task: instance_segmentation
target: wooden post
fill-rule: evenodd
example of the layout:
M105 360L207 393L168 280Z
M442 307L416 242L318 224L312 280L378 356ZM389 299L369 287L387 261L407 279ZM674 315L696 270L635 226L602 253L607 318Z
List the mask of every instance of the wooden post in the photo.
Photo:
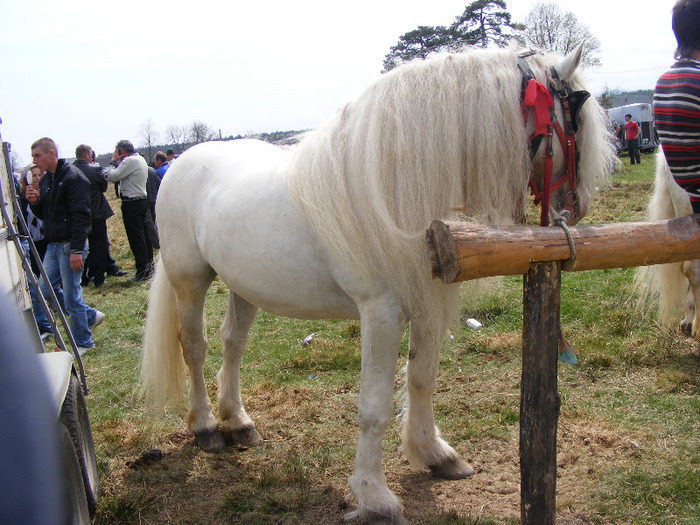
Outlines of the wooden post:
M556 440L560 401L557 389L558 344L560 329L560 299L561 265L559 261L533 263L524 277L522 363L520 421L521 514L521 525L555 525L556 476Z

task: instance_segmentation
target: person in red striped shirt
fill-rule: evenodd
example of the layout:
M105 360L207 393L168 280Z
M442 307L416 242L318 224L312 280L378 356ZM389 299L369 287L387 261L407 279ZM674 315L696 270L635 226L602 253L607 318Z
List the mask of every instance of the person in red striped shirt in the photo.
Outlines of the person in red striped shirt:
M669 70L660 77L654 90L654 123L667 161L676 183L687 192L694 213L700 213L700 0L678 0L673 7L671 22L678 45L674 57L677 61Z
M674 57L678 61L658 79L655 89L653 108L656 129L667 161L676 182L688 193L693 212L700 213L700 0L678 0L672 9L672 26L678 45Z

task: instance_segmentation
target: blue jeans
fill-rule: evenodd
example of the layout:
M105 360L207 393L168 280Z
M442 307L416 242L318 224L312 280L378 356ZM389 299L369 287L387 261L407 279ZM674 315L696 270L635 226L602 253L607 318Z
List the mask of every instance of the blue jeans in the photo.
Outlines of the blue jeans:
M90 307L84 303L81 285L80 285L82 270L73 271L70 267L70 242L50 242L47 248L43 263L48 279L53 283L58 277L62 280L65 311L68 316L69 325L77 346L91 349L94 345L91 339L91 333L88 326L96 320L96 310ZM46 296L48 292L43 276L40 280L40 286L42 293ZM82 254L84 261L87 255L87 245Z

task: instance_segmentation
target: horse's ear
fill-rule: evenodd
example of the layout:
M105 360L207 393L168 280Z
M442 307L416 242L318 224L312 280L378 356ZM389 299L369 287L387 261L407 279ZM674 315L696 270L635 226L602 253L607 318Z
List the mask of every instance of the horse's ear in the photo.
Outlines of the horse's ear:
M584 42L581 42L578 46L561 61L562 62L555 67L561 80L567 82L571 80L573 74L580 64L582 57Z

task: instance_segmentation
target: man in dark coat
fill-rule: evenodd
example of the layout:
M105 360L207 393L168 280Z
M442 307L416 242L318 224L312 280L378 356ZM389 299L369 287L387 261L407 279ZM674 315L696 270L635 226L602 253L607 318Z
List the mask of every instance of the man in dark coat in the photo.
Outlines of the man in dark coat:
M41 170L46 172L40 182L38 191L31 185L27 186L26 197L35 216L43 221L44 234L48 244L43 264L48 280L53 283L59 274L63 285L64 302L72 334L81 355L94 347L90 331L104 320L104 314L85 304L80 283L83 264L87 253L87 238L91 225L90 184L81 171L57 156L57 145L49 138L45 137L34 142L31 148L33 162ZM48 292L47 284L42 276L39 287L46 296Z
M102 173L102 168L97 164L93 163L93 152L89 145L81 144L75 149L76 159L73 164L83 173L90 183L91 217L91 231L88 236L89 246L89 252L83 272L82 285L86 286L91 280L97 288L104 284L105 274L121 276L126 275L126 272L120 270L109 253L109 242L108 238L106 220L114 214L104 194L108 186L108 182Z

